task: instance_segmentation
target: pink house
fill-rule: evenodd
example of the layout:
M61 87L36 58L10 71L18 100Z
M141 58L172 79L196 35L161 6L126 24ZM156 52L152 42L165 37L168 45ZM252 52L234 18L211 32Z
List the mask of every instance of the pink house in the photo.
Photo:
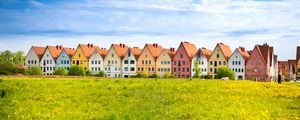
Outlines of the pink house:
M179 47L174 56L172 66L172 74L176 76L178 78L187 78L191 77L191 73L192 73L191 69L193 66L193 65L192 61L197 51L197 49L195 45L191 43L187 42L181 42Z
M251 55L246 64L246 74L245 72L246 79L250 80L261 81L272 81L273 77L274 77L273 72L273 63L272 65L273 60L272 60L274 55L273 54L273 47L272 47L267 44L262 44L264 45L255 45L255 46L251 54Z

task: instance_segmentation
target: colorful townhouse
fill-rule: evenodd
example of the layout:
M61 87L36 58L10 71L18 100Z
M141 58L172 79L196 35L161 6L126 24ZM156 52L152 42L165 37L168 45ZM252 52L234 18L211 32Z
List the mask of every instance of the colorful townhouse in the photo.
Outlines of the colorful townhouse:
M246 68L245 70L245 65L250 56L247 51L246 51L244 47L238 47L240 48L236 48L234 52L232 54L228 61L228 66L231 70L235 72L236 78L235 76L235 80L244 80L245 78L245 74Z
M209 58L211 55L212 51L204 47L200 48L195 56L199 63L199 67L201 72L201 75L204 76L208 74L208 62ZM195 70L193 68L193 75L195 74Z
M273 62L274 66L274 78L276 83L278 80L279 71L277 70L279 70L278 61L278 56L276 55L274 55L274 64Z
M32 46L26 56L25 61L25 67L28 68L38 67L40 66L40 62L44 53L46 49L46 47L34 46Z
M279 73L281 76L283 81L288 81L289 77L289 66L288 61L278 61Z
M136 75L137 71L136 65L137 61L138 58L142 50L143 49L141 49L137 47L132 47L134 48L129 48L127 52L126 51L125 56L122 61L122 77L127 78L131 76L132 76Z
M296 60L288 60L288 63L289 67L288 65L289 71L288 69L289 73L288 72L289 75L289 81L292 80L296 80Z
M167 74L171 75L172 65L171 66L173 57L174 56L176 52L175 48L169 48L171 49L164 48L157 58L156 63L156 73L160 78L165 77L163 76Z
M271 69L275 68L271 66L273 66L273 60L274 56L273 51L273 47L270 46L266 43L262 45L255 45L255 46L251 55L246 64L246 79L250 80L261 81L267 81L269 82L274 81L274 70Z
M56 63L56 61L63 48L64 47L60 46L56 45L58 46L47 46L40 63L40 67L42 68L42 71L44 75L52 75L55 69Z
M111 77L118 78L122 77L122 69L121 71L122 65L122 61L125 56L125 55L128 50L128 46L124 44L120 43L121 44L112 44L108 51L104 59L104 65L105 77Z
M163 49L162 46L159 45L155 43L151 44L146 44L142 50L140 55L137 60L137 68L138 68L137 72L140 73L145 73L149 76L150 76L155 73L156 73L156 62L157 58Z
M228 67L228 64L227 64L230 57L232 53L232 52L229 46L223 43L218 43L214 49L209 59L208 70L209 68L208 73L212 78L215 78L215 76L217 72L219 67Z
M178 78L190 78L192 75L193 65L193 61L194 57L197 52L197 48L196 45L185 41L186 42L181 42L173 58L172 69L173 69L172 74Z
M104 58L106 55L108 51L104 48L101 48L97 47L92 54L89 60L89 70L90 70L92 74L97 74L101 71L103 70L104 71L103 67L104 65Z
M71 59L74 53L75 53L75 49L73 48L63 48L63 49L60 53L56 61L56 68L62 68L68 71L70 69L71 63Z
M296 78L299 79L300 79L300 46L297 46L296 55Z
M96 46L92 44L88 43L89 44L79 44L75 51L74 55L72 57L72 61L71 65L80 65L85 69L83 70L88 70L89 61L89 57L90 58L92 54L98 46Z

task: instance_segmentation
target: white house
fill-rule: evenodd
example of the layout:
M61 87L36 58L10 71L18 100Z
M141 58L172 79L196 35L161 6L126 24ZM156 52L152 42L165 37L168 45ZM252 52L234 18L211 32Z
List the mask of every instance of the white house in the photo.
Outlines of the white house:
M104 48L96 48L92 54L89 60L89 70L93 73L91 74L95 74L100 73L98 72L102 70L104 71L103 67L104 59L105 55L107 54L107 50Z
M140 54L142 50L137 47L132 47L134 48L129 48L124 57L122 61L122 76L126 78L131 76L136 75L137 71L136 67L136 63L137 59Z
M26 68L39 67L40 65L40 60L41 60L46 48L47 47L32 46L26 56L25 61L25 66Z
M246 51L244 47L239 47L238 49L237 47L231 56L228 61L228 66L231 70L235 72L236 76L235 80L244 80L245 78L245 74L246 70L245 69L245 65L247 60L250 56L248 52Z
M71 59L74 53L75 53L75 49L73 48L63 48L63 49L59 55L56 61L56 68L62 68L66 70L69 70L71 65Z
M122 69L121 71L122 65L122 59L123 59L125 55L128 50L128 46L127 45L120 43L122 44L112 44L108 51L108 52L104 59L104 65L105 77L116 77L114 78L122 77Z
M195 73L194 64L194 62L197 61L199 62L199 66L201 73L202 77L203 76L208 74L208 61L210 56L212 52L212 50L207 49L204 47L203 47L199 49L193 59L193 67L192 65L193 71L193 77Z
M52 75L55 69L56 64L56 60L58 57L63 48L61 47L63 46L47 46L40 63L40 67L42 68L42 71L44 75Z

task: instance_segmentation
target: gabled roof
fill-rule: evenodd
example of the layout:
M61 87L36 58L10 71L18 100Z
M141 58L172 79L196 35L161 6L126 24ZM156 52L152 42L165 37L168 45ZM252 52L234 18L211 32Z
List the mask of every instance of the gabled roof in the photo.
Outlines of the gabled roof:
M237 52L238 51L245 61L248 60L250 56L247 50L243 47L236 48Z
M148 48L151 54L154 58L154 59L158 59L157 58L161 52L163 48L161 48L163 47L155 43L153 44L146 44L144 48L145 50L145 47L149 47Z
M270 46L268 44L264 44L262 45L257 45L255 46L259 51L261 54L262 58L263 58L265 63L268 64L268 62L269 58L267 58L271 56L269 55L271 51Z
M63 48L62 46L47 46L46 50L47 49L49 49L50 52L54 60L56 60L61 52Z
M34 46L32 46L33 49L37 56L38 56L39 60L41 60L44 53L46 49L46 47Z
M219 46L223 54L227 60L229 59L232 54L232 52L229 46L224 44L225 43L218 43L217 46Z
M296 56L296 60L299 61L300 57L300 46L297 46Z
M124 58L126 53L128 50L128 46L124 44L120 43L122 44L112 44L112 46L116 51L119 57L122 59Z
M136 59L138 58L141 53L142 49L141 49L137 47L132 47L134 48L129 48L132 53Z
M88 45L84 44L79 44L79 46L82 50L84 54L87 58L90 58L92 54L95 50L95 49L99 47L92 44L86 44Z
M74 54L75 53L75 49L73 48L63 48L63 51L65 51L67 55L71 58Z
M108 52L109 51L105 48L98 48L96 49L98 53L103 57L101 58L104 58Z
M171 59L173 59L174 56L176 52L175 48L169 48L171 49L166 48L162 49L165 50L167 54L168 54Z
M188 56L190 60L194 58L194 57L197 52L197 46L196 48L195 44L190 43L185 41L186 42L181 42L181 44L185 50L188 55Z
M201 47L203 48L199 49L199 55L203 54L208 60L210 56L211 56L212 52L213 51L205 48L205 47Z

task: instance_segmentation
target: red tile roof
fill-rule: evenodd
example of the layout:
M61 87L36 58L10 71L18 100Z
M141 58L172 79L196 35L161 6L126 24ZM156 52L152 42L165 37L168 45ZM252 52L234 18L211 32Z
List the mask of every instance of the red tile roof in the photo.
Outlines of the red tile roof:
M70 58L74 55L75 51L75 49L73 48L63 48L63 49Z
M61 46L47 46L47 47L49 50L54 60L56 60L63 49L63 47Z
M197 48L196 45L185 41L186 42L181 42L181 44L182 44L190 59L191 60L192 60L197 52Z
M155 43L153 44L146 44L146 47L148 47L150 51L151 54L154 58L155 59L158 57L162 50L163 49L162 46L159 45Z
M126 53L128 50L128 46L124 44L120 43L122 44L112 44L112 46L116 51L119 57L122 59L124 58Z
M271 53L271 49L269 45L268 44L265 44L261 45L256 45L256 46L261 54L263 58L265 63L268 64L270 63L268 61L270 56L269 54Z
M201 48L199 53L204 55L208 60L210 56L211 56L212 52L212 50L207 49L204 47Z
M44 53L46 49L46 47L32 46L33 49L37 56L38 56L39 60L41 60Z
M299 61L300 57L300 46L297 46L296 56L296 60Z
M108 52L109 51L105 48L97 48L98 53L103 57L101 58L104 58Z
M142 50L143 49L141 49L137 47L132 47L134 48L129 48L132 53L136 59L138 58Z
M96 47L97 48L99 47L92 44L86 44L88 45L84 44L79 44L79 46L82 50L85 56L89 59L94 51L95 51Z
M175 48L169 48L171 49L165 48L164 49L168 55L169 55L172 60L176 52Z
M224 44L225 43L218 43L217 45L219 46L226 59L228 60L232 54L232 52L229 46Z
M238 52L240 53L244 60L248 60L250 57L250 56L247 50L243 47L239 47L238 49L237 47Z

